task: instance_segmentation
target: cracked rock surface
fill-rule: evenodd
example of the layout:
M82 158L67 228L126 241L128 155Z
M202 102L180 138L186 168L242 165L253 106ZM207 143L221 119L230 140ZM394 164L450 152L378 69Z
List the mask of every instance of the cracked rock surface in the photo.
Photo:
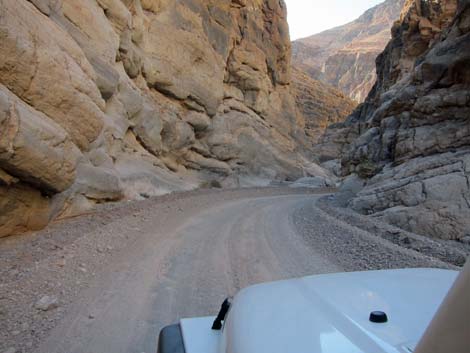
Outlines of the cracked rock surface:
M344 176L357 174L366 180L365 187L350 197L348 206L361 213L385 220L406 230L431 237L458 240L465 239L470 233L470 16L470 5L468 1L446 1L424 2L408 0L405 4L401 19L392 30L393 38L377 61L378 80L366 101L345 122L330 126L315 149L323 161L336 159L341 161L341 172Z
M304 117L298 112L290 86L290 44L285 5L282 1L189 0L181 1L141 0L1 0L0 8L0 236L43 227L51 220L87 212L97 203L127 199L141 199L178 190L187 190L215 180L225 186L240 186L258 180L292 180L313 174L319 168L311 163L304 131Z

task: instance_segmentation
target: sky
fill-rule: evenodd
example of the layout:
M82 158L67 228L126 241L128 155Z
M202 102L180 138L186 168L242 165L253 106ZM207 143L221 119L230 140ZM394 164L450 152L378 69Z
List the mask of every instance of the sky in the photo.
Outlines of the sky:
M320 32L349 22L357 18L368 9L384 1L385 0L285 0L287 5L289 26L290 28L291 40L293 40L309 36Z

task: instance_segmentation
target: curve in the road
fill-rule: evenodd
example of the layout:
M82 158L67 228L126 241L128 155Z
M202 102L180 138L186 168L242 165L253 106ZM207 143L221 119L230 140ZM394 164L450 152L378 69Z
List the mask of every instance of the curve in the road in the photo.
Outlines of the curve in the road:
M176 227L157 226L154 233L145 235L130 248L120 254L112 270L98 277L93 285L43 344L38 352L99 353L152 353L156 351L156 339L158 331L165 325L175 322L178 318L214 314L226 296L235 294L239 289L255 283L311 274L337 271L341 269L315 252L296 231L292 221L293 213L299 208L313 202L317 196L307 195L289 195L243 199L225 203L191 214ZM93 320L87 315L93 312Z

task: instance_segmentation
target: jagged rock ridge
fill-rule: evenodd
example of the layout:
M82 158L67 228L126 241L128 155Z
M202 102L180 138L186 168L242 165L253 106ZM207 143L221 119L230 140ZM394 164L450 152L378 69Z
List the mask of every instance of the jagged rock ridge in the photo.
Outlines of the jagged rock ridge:
M393 38L377 62L378 81L366 100L345 122L330 126L315 151L324 159L341 158L343 176L355 173L367 179L365 187L350 200L348 205L359 212L371 215L418 234L448 239L463 239L470 234L470 3L466 1L449 0L432 2L407 0L400 22L392 30Z
M306 38L293 41L293 65L306 72L313 78L321 80L339 89L351 98L360 103L364 100L375 82L375 59L383 50L390 39L390 29L399 16L405 0L386 0L385 2L370 9L356 20L343 26L337 27Z
M178 0L0 0L0 236L23 230L41 228L53 219L76 214L92 207L95 203L126 198L142 198L171 191L195 188L205 180L217 179L226 185L237 185L241 178L252 176L268 179L294 179L319 170L302 155L306 147L303 116L297 112L290 86L290 43L284 2L271 0Z

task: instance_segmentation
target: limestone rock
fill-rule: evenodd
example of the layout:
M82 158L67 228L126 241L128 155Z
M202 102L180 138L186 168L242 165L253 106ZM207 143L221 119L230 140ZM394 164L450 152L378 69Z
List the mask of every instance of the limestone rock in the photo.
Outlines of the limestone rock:
M119 81L119 75L111 66L106 64L103 60L97 57L93 56L89 58L89 60L93 67L95 71L96 75L96 84L101 93L102 97L107 100L112 97L117 90Z
M119 36L114 30L112 25L105 15L105 11L100 7L99 2L92 0L61 0L62 4L61 9L64 18L57 20L67 31L80 46L88 58L94 57L99 58L105 63L114 64L119 46Z
M102 201L115 201L123 198L123 190L120 184L119 176L114 169L101 168L86 164L80 164L78 170L76 184L77 191L90 199Z
M293 88L297 104L305 120L305 129L310 141L314 144L318 142L318 140L325 131L328 125L344 121L347 116L352 113L356 105L353 101L346 97L344 94L330 86L319 81L311 78L306 74L293 67L292 76Z
M128 8L126 7L125 2L118 0L97 0L98 4L104 11L105 16L107 17L118 34L123 32L132 26L132 15Z
M86 149L89 145L98 135L102 126L104 104L99 91L94 82L95 78L94 70L85 57L82 50L68 35L63 29L38 12L32 4L25 1L5 0L0 3L0 71L0 82L16 95L39 111L45 114L65 129L80 148Z
M52 5L50 0L30 0L31 3L35 5L37 9L43 13L48 16L51 14L52 8L51 10L51 5Z
M50 192L58 192L66 190L73 183L76 173L76 164L81 154L78 149L72 142L66 132L57 124L46 116L27 105L10 92L7 88L0 84L0 167L12 175Z
M196 132L205 130L210 126L211 122L210 118L206 115L202 113L191 111L183 117L183 120L192 126Z
M344 123L331 126L316 149L329 152L333 160L341 157L343 175L358 173L366 180L366 186L350 200L348 205L359 212L380 218L413 232L433 237L457 240L464 237L470 227L470 195L468 163L470 151L470 42L470 28L466 24L470 17L470 6L469 2L443 1L427 3L410 0L406 2L401 19L394 27L392 39L377 61L377 82L366 100Z
M287 137L278 132L274 132L263 120L254 113L248 111L244 113L230 110L226 113L217 114L213 119L213 123L208 138L208 144L213 155L218 159L227 162L235 170L243 168L254 171L256 175L274 179L277 175L280 179L291 177L296 179L303 176L306 165L302 166L301 163L296 164L294 150L289 151L288 147L295 148L289 141ZM282 147L285 153L278 153Z
M161 195L175 191L188 190L196 188L196 185L175 176L175 174L163 168L154 165L148 161L133 158L131 155L122 155L116 162L116 169L120 175L120 179L124 192L126 198L133 199L141 199L153 196Z
M160 118L156 109L152 105L151 103L147 103L143 105L141 110L137 113L133 119L135 125L134 125L133 129L147 150L156 155L160 153L162 149L162 137L163 123Z
M0 202L0 235L42 227L49 221L90 211L96 203L126 199L141 199L178 190L194 189L211 180L262 180L267 185L272 180L294 180L304 176L324 175L323 169L311 162L310 147L305 132L304 116L299 113L290 83L290 43L284 2L268 0L233 1L205 0L170 1L144 0L1 0L0 6L0 178L2 198Z
M204 29L196 13L191 12L184 3L169 2L166 6L162 6L158 15L150 15L148 38L143 49L148 55L143 65L143 73L149 85L162 92L167 93L181 100L190 98L205 107L209 114L214 114L223 97L223 75L224 77L222 58L212 48L210 43L204 35Z
M470 149L452 153L452 152L430 156L423 158L414 158L396 167L387 167L368 182L366 187L354 197L350 203L351 207L359 212L373 215L412 232L447 239L458 239L465 235L470 226L470 189L468 185L469 174L464 168L464 161L470 153Z
M359 136L359 126L355 124L350 116L346 121L333 124L327 127L322 136L318 140L317 144L313 148L313 152L316 157L322 163L334 160L340 160L350 145ZM340 171L337 175L342 175Z
M352 199L363 189L365 185L365 181L355 174L352 174L345 178L342 183L335 198L339 206L346 207L350 201Z
M29 230L39 230L46 226L50 220L50 207L49 200L43 197L40 192L24 184L17 184L6 186L0 183L0 238L6 236L16 233L20 233Z
M233 171L228 164L222 161L212 158L208 158L194 151L189 151L185 152L184 159L183 165L196 169L200 169L204 168L204 169L218 173L224 175L228 175Z
M180 150L184 148L192 145L195 141L195 135L193 130L190 125L182 121L176 120L168 120L163 123L163 141L169 150Z

